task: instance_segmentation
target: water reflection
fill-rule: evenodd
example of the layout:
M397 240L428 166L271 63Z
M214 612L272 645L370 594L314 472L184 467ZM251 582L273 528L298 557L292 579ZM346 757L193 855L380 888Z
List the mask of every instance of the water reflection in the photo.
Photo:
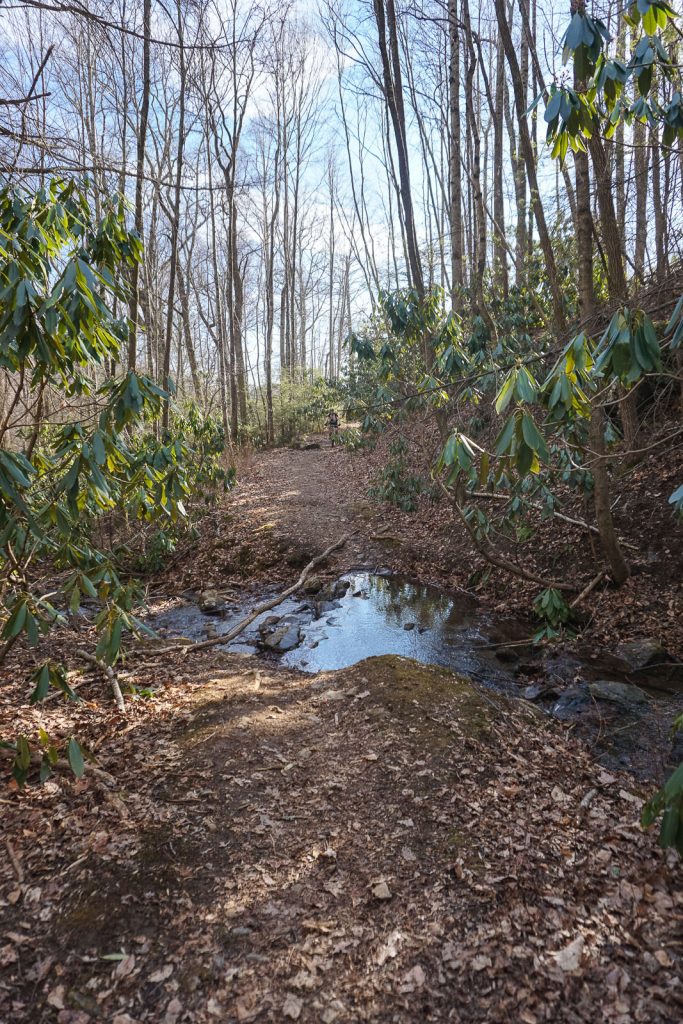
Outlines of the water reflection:
M283 656L283 664L311 672L344 668L368 657L387 654L402 655L422 662L442 665L471 675L503 678L506 674L491 663L479 648L485 643L485 621L476 613L474 604L451 596L436 588L412 583L399 578L362 573L348 575L350 586L333 610L324 611L320 618L303 626L304 643Z

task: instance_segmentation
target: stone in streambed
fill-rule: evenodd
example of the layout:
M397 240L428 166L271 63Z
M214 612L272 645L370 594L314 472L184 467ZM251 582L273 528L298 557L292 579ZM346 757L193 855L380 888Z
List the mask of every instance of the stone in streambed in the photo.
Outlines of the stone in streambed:
M266 648L277 653L284 653L295 648L301 643L302 637L301 632L298 626L293 624L285 624L268 635L262 638L262 643Z
M569 687L560 697L553 706L551 712L552 716L561 721L570 721L588 709L590 705L590 693L586 684L576 684Z
M669 655L659 642L648 638L639 638L621 644L615 649L615 654L623 663L626 671L641 671L647 668L662 664L670 660Z
M595 699L628 706L647 704L650 699L646 693L638 687L628 683L609 680L598 680L588 685L590 692Z
M198 599L198 608L205 614L216 614L223 610L225 602L220 597L217 591L213 589L208 589L201 592Z

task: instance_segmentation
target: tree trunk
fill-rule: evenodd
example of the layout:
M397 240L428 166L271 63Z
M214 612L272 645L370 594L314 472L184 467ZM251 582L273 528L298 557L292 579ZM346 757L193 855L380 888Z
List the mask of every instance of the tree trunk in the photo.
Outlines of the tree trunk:
M593 400L589 424L589 442L592 453L592 471L594 486L594 501L597 526L603 551L613 579L619 586L627 579L630 573L617 539L611 511L608 470L604 440L604 410L601 404L601 398L598 394ZM593 226L590 199L589 163L587 154L579 152L574 154L576 177L578 284L580 309L583 322L591 320L595 313L595 299L593 283Z
M494 121L493 188L494 246L494 262L496 283L505 300L508 296L508 272L506 247L504 234L505 216L503 177L503 134L504 116L503 112L505 67L503 49L499 41L496 74L495 108Z
M646 133L645 126L637 120L634 124L633 138L634 152L633 164L634 168L634 186L636 198L636 210L634 252L634 271L638 284L642 284L644 279L645 259L648 231L647 217L649 148L646 142Z
M150 45L151 23L151 0L144 0L143 13L143 89L137 140L135 202L134 226L141 241L144 237L143 202L143 186L146 138L149 108L150 88ZM131 274L130 323L128 345L128 370L135 370L137 355L137 334L139 291L139 263L134 263Z
M185 95L186 75L184 49L183 20L180 3L177 6L180 74L179 79L179 88L178 139L176 159L176 175L171 226L169 281L167 301L167 313L162 385L166 389L170 388L170 366L174 316L175 291L178 249L182 173L185 136ZM169 428L170 410L170 398L164 402L162 417L162 428L166 432Z
M384 97L392 124L397 155L403 223L405 228L410 280L411 285L422 300L425 293L422 267L417 240L410 180L407 137L403 99L401 74L394 0L372 0L377 30L382 72ZM389 37L387 41L387 28Z
M505 0L494 0L499 30L510 71L516 108L521 151L524 158L540 245L545 259L547 274L552 296L555 329L559 333L564 329L565 323L563 303L556 264L540 196L533 150L525 110L523 81L508 23L506 19Z
M180 300L185 346L189 364L194 394L197 401L201 400L201 391L197 360L192 331L190 316L189 300L183 271L179 263L177 270L178 290Z
M452 304L454 308L457 300L457 290L464 286L463 259L462 184L461 149L460 80L460 31L458 21L458 7L457 0L449 0L448 12L449 30L449 111L450 129L449 162L449 204L450 218Z

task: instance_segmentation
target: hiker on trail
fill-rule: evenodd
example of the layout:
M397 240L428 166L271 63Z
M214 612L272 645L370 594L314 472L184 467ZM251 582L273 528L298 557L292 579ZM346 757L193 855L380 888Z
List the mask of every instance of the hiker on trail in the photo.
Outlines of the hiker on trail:
M330 444L333 446L338 439L339 435L339 421L338 416L335 410L330 410L327 421L328 433L329 431Z

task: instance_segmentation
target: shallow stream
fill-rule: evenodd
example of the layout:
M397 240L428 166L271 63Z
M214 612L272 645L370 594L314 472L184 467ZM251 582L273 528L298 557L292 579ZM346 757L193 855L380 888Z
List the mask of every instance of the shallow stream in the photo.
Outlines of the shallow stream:
M662 776L671 755L676 756L667 737L673 718L683 710L683 692L664 694L646 689L647 676L638 678L639 688L634 687L632 677L617 671L608 659L592 657L585 661L565 654L549 658L528 642L529 625L483 612L474 600L388 574L358 571L331 583L311 581L309 594L287 600L262 616L225 649L272 659L291 668L312 673L345 668L367 657L396 654L427 664L438 664L505 694L533 700L553 716L571 725L578 736L593 746L598 757L609 767L626 767L642 775ZM160 635L201 640L226 634L256 605L276 594L263 591L228 602L206 591L198 600L175 601L152 610L148 622Z

